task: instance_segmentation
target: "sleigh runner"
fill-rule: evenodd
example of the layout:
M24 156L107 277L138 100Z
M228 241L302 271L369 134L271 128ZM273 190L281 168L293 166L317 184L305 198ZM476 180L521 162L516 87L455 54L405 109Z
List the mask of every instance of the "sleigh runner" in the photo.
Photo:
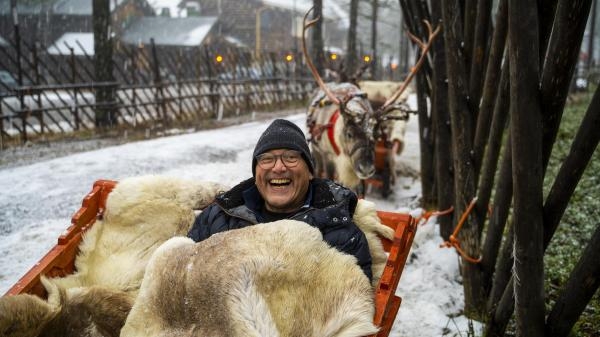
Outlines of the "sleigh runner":
M48 295L41 279L42 275L50 278L67 276L76 272L75 259L78 253L83 234L91 228L97 221L103 218L108 196L118 183L110 180L98 180L93 185L92 191L83 199L82 206L72 217L71 226L59 237L56 245L4 295L33 294L45 299ZM416 221L408 214L381 211L377 211L377 215L383 224L393 229L394 235L392 240L380 236L384 250L389 254L374 294L375 312L372 323L381 329L375 336L388 336L401 303L401 298L395 294L397 286L409 253L416 230Z

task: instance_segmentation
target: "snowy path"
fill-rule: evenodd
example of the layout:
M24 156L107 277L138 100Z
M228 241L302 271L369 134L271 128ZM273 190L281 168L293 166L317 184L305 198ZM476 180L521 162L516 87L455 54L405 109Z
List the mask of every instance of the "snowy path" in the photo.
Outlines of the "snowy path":
M91 188L96 179L110 179L117 180L130 176L146 174L158 174L213 181L233 185L251 175L251 156L255 142L270 121L248 123L225 128L138 142L75 154L34 164L0 170L0 293L4 293L55 243L58 236L69 224L71 215L80 207L82 198ZM438 248L441 242L434 223L419 227L412 252L400 282L398 294L404 298L391 336L442 336L445 330L450 337L459 332L466 337L467 320L461 314L463 294L456 255L452 250ZM386 201L375 195L366 195L382 210L409 212L420 195L420 181L413 177L402 177L395 187L394 194ZM403 164L418 170L419 158L417 121L413 116L408 126L405 151L399 158ZM304 115L298 114L286 117L304 129ZM450 321L448 315L457 316Z

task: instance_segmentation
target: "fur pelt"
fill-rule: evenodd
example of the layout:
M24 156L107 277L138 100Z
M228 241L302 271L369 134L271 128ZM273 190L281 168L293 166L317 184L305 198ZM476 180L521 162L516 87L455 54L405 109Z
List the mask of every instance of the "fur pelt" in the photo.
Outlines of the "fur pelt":
M353 220L365 235L368 242L370 252L372 259L372 273L373 277L372 282L373 287L377 285L387 262L387 255L383 247L380 237L383 237L392 240L394 235L394 230L382 223L378 216L374 203L363 199L359 199L354 213Z
M357 82L360 89L366 93L367 93L368 100L376 104L374 105L375 110L378 106L377 104L381 105L399 89L403 82L389 81L371 81L366 80ZM413 91L410 85L400 96L396 101L396 103L402 102L406 102L409 96Z
M25 294L4 297L0 298L0 335L7 337L117 337L133 304L133 299L131 295L124 292L102 287L95 286L65 290L57 286L50 281L43 278L41 279L50 294L47 302L33 295Z
M282 220L217 234L198 244L187 238L173 238L158 248L150 260L138 297L121 332L121 337L148 336L283 336L365 336L378 331L372 323L374 308L372 289L368 280L357 264L354 257L340 252L325 243L318 229L294 220Z
M88 231L84 235L83 240L79 247L80 252L75 261L77 272L66 277L54 280L62 288L69 288L99 285L128 292L135 292L139 289L148 259L156 248L171 237L185 235L193 223L195 217L194 210L206 207L218 192L226 189L224 186L210 182L195 181L163 176L141 176L122 180L108 196L104 218L100 220Z

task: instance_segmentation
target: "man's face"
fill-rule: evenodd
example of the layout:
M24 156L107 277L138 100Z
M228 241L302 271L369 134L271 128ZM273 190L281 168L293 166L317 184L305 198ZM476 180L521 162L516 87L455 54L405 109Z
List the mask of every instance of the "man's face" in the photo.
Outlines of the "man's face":
M299 152L285 149L275 149L267 152L257 158L256 173L256 185L265 202L266 209L271 212L288 213L298 210L304 203L310 180L312 176L307 164L302 158ZM274 165L270 167L274 158ZM294 158L298 160L293 164Z

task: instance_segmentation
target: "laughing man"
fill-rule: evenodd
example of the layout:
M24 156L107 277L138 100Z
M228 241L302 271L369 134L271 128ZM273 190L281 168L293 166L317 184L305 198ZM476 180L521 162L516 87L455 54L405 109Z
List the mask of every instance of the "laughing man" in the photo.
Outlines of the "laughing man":
M291 219L305 222L319 229L327 243L342 252L353 255L368 278L372 280L371 264L372 262L366 237L353 221L352 217L357 203L357 196L350 190L332 181L313 177L314 169L312 159L306 139L301 129L291 122L283 119L277 119L266 129L259 139L253 153L252 169L253 177L242 182L228 191L217 196L214 202L198 215L188 236L197 242L204 240L216 233L248 226L285 219Z

